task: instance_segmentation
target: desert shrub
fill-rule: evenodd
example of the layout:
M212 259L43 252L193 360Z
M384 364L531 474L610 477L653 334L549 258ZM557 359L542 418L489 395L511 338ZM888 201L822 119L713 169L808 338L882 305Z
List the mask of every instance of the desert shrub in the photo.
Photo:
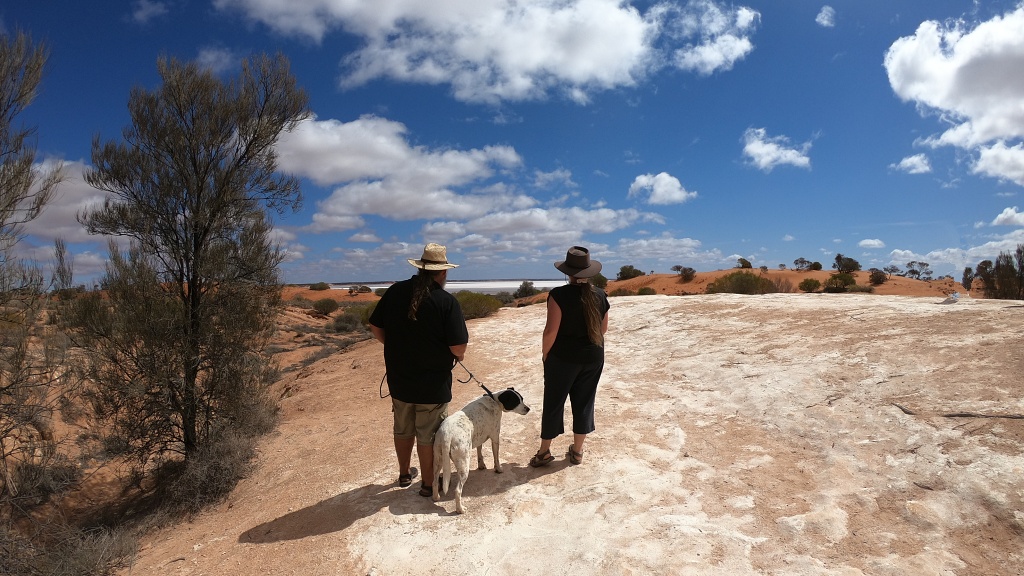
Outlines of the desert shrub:
M344 315L350 315L359 319L360 323L366 327L369 323L369 318L376 306L378 302L372 302L364 304L350 305L345 307Z
M364 331L366 327L357 314L354 314L347 310L343 313L334 318L331 328L334 332L344 333L345 332Z
M312 308L320 314L329 315L338 309L339 305L336 300L329 298L325 298L314 301Z
M253 469L256 443L256 437L233 430L225 430L216 441L205 444L186 461L177 460L165 463L158 474L168 481L158 483L161 488L159 499L162 508L171 515L189 518L202 510L205 506L221 501Z
M514 302L515 299L512 294L506 291L502 291L495 294L494 293L494 297L498 299L503 305L508 305Z
M292 306L304 309L311 309L313 302L309 299L301 296L297 296L283 303L286 305Z
M737 263L736 267L743 269L751 269L752 265L750 261L742 257L737 259Z
M695 269L688 267L681 267L678 273L679 273L680 279L679 278L680 283L687 283L692 281L695 277L696 273Z
M600 273L599 273L592 277L591 277L589 281L592 285L602 289L606 288L608 283L608 279Z
M382 297L387 290L387 288L386 287L382 287L375 290L374 289L374 294L379 297Z
M540 293L540 290L536 289L532 281L523 281L517 290L512 295L515 299L531 297Z
M5 576L70 575L99 575L112 574L118 568L125 568L138 551L139 544L131 529L126 527L81 529L64 524L52 525L35 525L37 535L35 540L0 527L0 569Z
M821 287L821 283L819 280L811 278L807 278L802 280L798 286L801 291L809 293L817 291Z
M493 296L465 290L459 292L455 295L462 309L465 319L481 318L489 316L501 308L503 305L501 301Z
M642 295L640 296L649 295L656 295L656 292L654 288L647 286L641 288L637 291L637 295Z
M809 269L809 270L814 271L819 271L823 269L823 267L821 263L816 261L810 264Z
M874 287L869 285L854 284L847 286L846 291L853 293L874 293Z
M775 278L770 279L775 287L775 292L780 293L789 293L793 292L793 286L791 282L787 279L783 278Z
M609 297L628 296L632 296L636 294L628 289L622 288L618 288L611 291L608 295Z
M879 269L875 268L871 268L869 275L869 283L873 286L877 286L882 284L886 282L888 278L887 274L883 271Z
M311 290L317 291L321 291L330 289L330 285L325 282L316 282L318 283L311 284L309 288Z
M738 271L721 277L708 285L706 293L710 294L719 293L750 294L763 294L772 293L776 291L775 285L771 280L754 274L750 272Z

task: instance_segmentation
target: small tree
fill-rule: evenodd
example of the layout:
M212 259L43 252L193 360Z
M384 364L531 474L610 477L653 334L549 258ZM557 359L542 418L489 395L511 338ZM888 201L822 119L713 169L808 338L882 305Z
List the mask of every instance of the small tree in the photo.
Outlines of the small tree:
M906 276L916 279L928 280L931 278L932 272L929 264L925 262L912 261L907 264L907 269Z
M810 264L809 270L814 271L819 271L823 269L823 265L819 262L815 261Z
M540 293L540 290L536 289L532 281L523 281L517 290L512 295L515 299L531 297Z
M839 273L852 273L860 270L861 266L859 262L852 258L847 257L841 254L837 254L832 268L836 270Z
M621 267L616 279L620 281L629 279L645 275L642 271L637 269L631 265L625 265Z
M22 486L19 470L36 454L44 454L47 460L53 456L55 447L50 421L56 403L64 394L59 387L58 366L63 352L42 328L47 287L41 269L16 257L14 250L21 241L25 224L35 220L52 198L57 185L65 177L61 163L36 168L36 149L29 143L34 129L17 126L17 119L35 97L49 53L43 44L35 46L27 35L20 33L15 37L0 34L0 520L10 519L8 506L13 504ZM64 260L63 242L57 243L61 288L70 288L70 263ZM7 528L0 523L0 533Z
M965 290L969 291L972 285L974 277L974 273L972 268L968 266L964 268L961 283Z
M892 275L900 275L901 271L900 267L895 265L890 265L883 268L883 271L887 273L890 279Z
M752 265L750 261L741 257L737 259L737 263L736 267L743 269L751 269Z
M602 289L602 290L606 288L608 283L608 279L600 273L599 273L592 277L591 276L590 282L592 285Z
M239 78L226 84L196 64L160 59L156 65L163 84L153 92L136 87L128 100L131 125L123 131L123 142L94 140L88 184L111 195L103 205L79 215L89 233L126 237L132 241L126 254L112 243L105 279L109 299L84 298L70 322L87 357L84 368L92 383L92 403L108 434L107 443L134 464L138 475L152 469L151 462L170 462L184 472L200 494L231 489L241 470L222 471L203 465L211 458L228 462L247 461L247 453L226 458L223 447L251 450L251 444L233 441L270 430L276 409L267 389L275 373L262 352L272 332L280 294L277 268L283 257L272 241L267 210L297 209L301 201L298 179L277 173L275 145L281 132L295 127L309 115L306 94L297 87L285 57L258 56L244 62ZM208 484L189 470L222 474ZM200 506L205 500L193 493L189 500Z
M809 270L811 262L802 257L795 259L794 262L794 268L798 271L803 272Z

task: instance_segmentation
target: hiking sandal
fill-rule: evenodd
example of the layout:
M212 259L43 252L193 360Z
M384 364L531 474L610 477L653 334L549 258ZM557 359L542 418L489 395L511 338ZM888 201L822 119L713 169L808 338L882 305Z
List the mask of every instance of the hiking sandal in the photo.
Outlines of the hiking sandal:
M545 466L551 463L555 458L551 455L550 450L546 450L542 452L538 451L531 459L529 463L531 467L540 467Z
M567 457L572 464L577 465L581 464L583 460L583 452L576 452L573 446L574 445L570 445L567 452Z

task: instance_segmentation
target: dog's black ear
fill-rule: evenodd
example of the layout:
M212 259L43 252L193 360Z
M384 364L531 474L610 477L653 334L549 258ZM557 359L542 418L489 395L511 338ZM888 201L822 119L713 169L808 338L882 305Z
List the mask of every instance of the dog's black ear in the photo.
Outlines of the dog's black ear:
M515 409L523 400L521 395L513 389L511 388L503 391L497 395L497 399L502 405L504 410L509 411Z

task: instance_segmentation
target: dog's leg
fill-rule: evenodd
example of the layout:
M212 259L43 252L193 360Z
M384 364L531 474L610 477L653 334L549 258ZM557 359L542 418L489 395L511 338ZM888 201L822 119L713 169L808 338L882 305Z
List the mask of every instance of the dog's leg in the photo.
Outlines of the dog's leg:
M503 471L499 459L499 438L500 437L496 436L491 439L491 445L494 463L494 471L497 473L502 473Z
M467 450L464 457L456 462L456 466L458 474L458 480L455 492L456 512L461 515L466 511L462 503L462 494L464 485L468 478L470 465L471 453ZM449 475L446 474L445 481L447 481Z
M482 454L482 444L476 447L477 455L478 469L482 470L487 468Z

